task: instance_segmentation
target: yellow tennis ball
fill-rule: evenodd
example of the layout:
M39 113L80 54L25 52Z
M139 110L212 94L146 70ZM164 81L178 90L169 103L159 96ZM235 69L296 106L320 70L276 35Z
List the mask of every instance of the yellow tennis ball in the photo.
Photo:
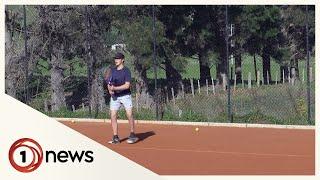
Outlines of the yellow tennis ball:
M75 121L73 120L70 122L75 123Z
M199 128L195 128L195 131L199 131Z

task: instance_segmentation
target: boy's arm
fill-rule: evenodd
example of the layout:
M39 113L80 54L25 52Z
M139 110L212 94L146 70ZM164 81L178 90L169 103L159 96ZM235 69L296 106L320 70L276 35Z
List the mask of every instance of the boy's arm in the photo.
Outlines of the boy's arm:
M114 90L111 89L115 86L111 86L108 84L107 88L110 95L114 94Z
M115 91L119 91L123 90L130 89L130 82L124 82L126 83L120 86L110 86L110 90Z

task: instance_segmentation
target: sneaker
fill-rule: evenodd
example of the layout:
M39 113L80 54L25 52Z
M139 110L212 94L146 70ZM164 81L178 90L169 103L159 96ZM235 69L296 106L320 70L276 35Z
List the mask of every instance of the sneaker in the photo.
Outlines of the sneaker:
M139 138L133 133L130 133L129 138L128 136L127 142L128 144L132 144L137 142Z
M118 135L114 135L111 141L107 142L110 144L116 144L120 143L120 137L119 139Z

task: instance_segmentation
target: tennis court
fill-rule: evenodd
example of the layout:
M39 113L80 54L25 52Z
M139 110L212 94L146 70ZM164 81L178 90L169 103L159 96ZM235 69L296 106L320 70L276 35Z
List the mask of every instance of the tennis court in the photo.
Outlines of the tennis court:
M180 125L148 124L140 123L136 124L136 132L140 140L137 144L127 144L124 140L128 135L129 129L128 124L119 124L119 136L124 141L120 144L114 145L106 144L112 135L111 124L106 122L79 122L61 121L62 123L126 157L160 175L315 175L315 129L290 129L268 128L250 128L226 127ZM199 127L199 131L195 131L195 127Z

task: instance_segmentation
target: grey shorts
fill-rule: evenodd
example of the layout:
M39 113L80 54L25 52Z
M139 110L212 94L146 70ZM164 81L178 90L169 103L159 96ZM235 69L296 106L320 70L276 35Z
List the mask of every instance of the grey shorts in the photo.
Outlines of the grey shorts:
M121 105L122 104L126 110L129 109L131 109L133 107L132 103L132 99L131 95L126 95L122 96L113 98L111 96L110 103L110 110L116 110L118 111L120 109Z

